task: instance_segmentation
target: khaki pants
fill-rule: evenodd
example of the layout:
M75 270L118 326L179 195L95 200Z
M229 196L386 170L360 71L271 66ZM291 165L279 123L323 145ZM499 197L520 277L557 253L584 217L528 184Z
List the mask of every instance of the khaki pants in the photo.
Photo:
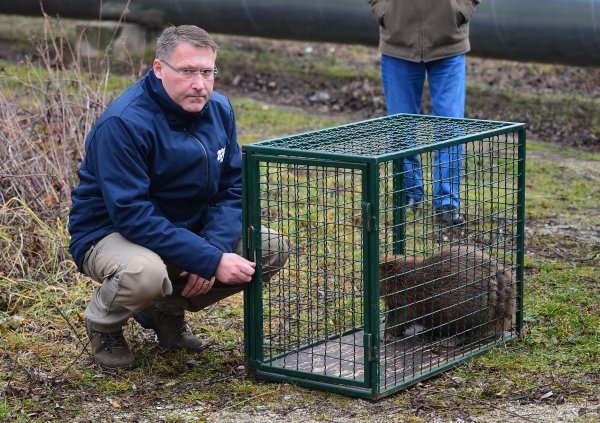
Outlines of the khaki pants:
M102 285L94 291L92 298L85 311L85 315L94 330L112 332L122 327L135 311L148 310L154 308L165 311L198 311L225 298L243 290L245 284L227 285L216 281L208 293L189 298L180 296L187 279L179 278L181 270L164 262L157 254L146 248L130 242L117 233L112 233L95 243L87 252L83 266L84 273ZM283 237L274 230L263 228L261 232L263 259L262 257L262 271L263 281L269 280L285 263L289 257L288 246ZM241 239L236 245L235 253L242 255Z

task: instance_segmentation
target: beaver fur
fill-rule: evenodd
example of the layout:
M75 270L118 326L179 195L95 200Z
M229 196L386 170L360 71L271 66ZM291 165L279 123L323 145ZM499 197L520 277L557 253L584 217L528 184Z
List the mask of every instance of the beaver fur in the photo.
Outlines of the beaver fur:
M452 338L446 344L455 345L489 336L502 336L503 331L511 329L513 316L516 310L516 278L511 268L503 265L486 253L471 245L462 245L444 249L426 258L402 255L387 257L380 261L381 295L386 307L385 341L403 336L406 329L416 324L424 327L424 332L436 337Z

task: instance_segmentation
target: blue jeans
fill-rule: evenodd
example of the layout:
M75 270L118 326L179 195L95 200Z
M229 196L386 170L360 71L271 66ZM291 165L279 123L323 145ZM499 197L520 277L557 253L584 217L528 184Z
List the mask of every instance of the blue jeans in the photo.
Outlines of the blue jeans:
M433 115L449 117L464 118L466 82L466 73L465 54L455 56L425 63L416 63L382 54L381 67L382 79L388 114L404 113L419 114L421 110L421 102L424 83L427 76L430 92ZM460 205L460 181L462 173L462 145L437 150L435 154L433 172L434 183L433 202L434 210L448 205L458 209ZM416 201L421 201L423 197L423 179L419 156L407 157L404 162L406 198L412 198Z

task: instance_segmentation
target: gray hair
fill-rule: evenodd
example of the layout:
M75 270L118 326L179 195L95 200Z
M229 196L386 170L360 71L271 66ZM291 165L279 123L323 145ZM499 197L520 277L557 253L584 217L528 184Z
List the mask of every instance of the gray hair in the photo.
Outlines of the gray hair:
M183 25L179 26L170 26L163 30L157 41L156 48L156 57L160 60L166 60L171 56L179 44L184 42L192 45L198 48L206 48L210 47L216 54L218 47L216 43L205 30L193 25Z

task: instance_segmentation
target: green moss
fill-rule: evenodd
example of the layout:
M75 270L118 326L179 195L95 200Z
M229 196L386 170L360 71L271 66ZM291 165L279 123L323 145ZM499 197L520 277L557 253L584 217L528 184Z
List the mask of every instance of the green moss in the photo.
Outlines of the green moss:
M564 158L570 158L584 160L600 161L600 153L598 153L570 148L553 144L530 140L527 143L527 152L531 153L536 152L543 152L559 154Z
M1 398L0 401L0 420L3 421L9 421L10 419L11 414L15 413L16 411L11 405L11 403L5 398Z
M526 188L526 209L527 217L537 219L560 216L564 214L573 214L585 212L593 207L593 198L600 198L600 186L597 181L594 171L594 162L600 161L600 154L586 154L568 149L534 143L530 143L527 149L531 152L541 152L527 160ZM562 152L559 160L553 160L549 157L558 155L558 151ZM549 153L547 159L543 159L545 153Z

